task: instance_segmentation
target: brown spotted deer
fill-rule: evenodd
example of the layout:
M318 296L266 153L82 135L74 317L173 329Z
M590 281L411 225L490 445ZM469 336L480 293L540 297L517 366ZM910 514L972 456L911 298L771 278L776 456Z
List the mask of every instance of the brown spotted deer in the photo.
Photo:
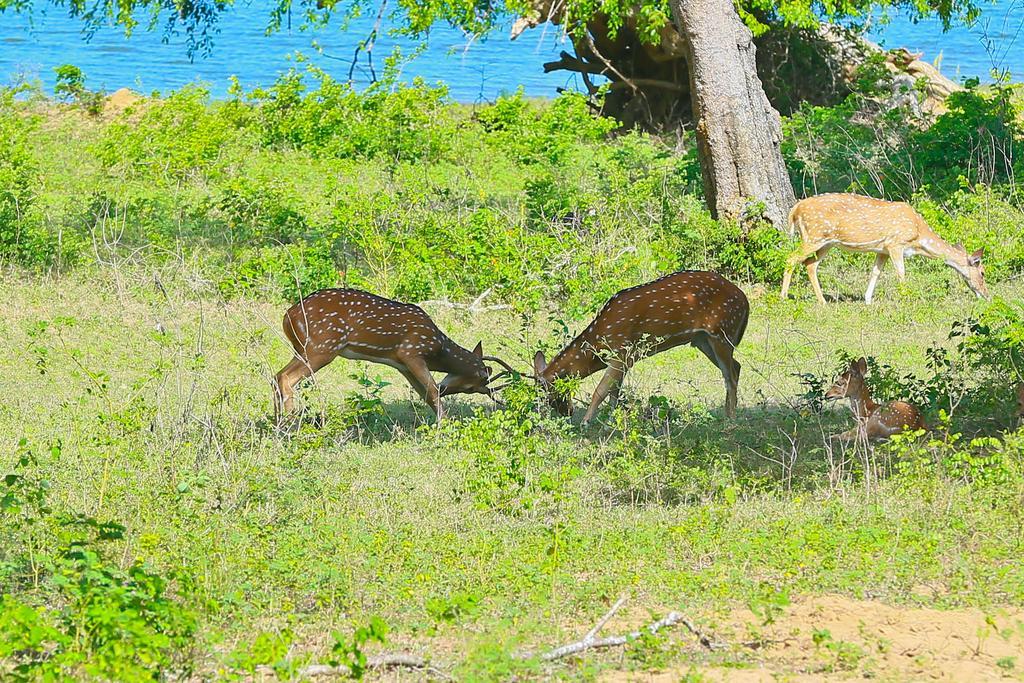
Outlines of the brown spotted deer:
M801 243L786 262L780 298L786 299L794 268L801 262L805 265L811 285L820 304L826 303L817 276L817 266L826 253L835 246L851 251L876 253L876 257L865 294L865 302L870 304L882 267L890 258L901 282L905 278L904 257L918 255L942 260L962 277L977 296L988 298L980 249L970 255L961 244L950 245L932 230L918 212L907 203L886 201L859 195L838 193L814 196L798 202L789 213L789 230L799 232Z
M852 363L825 394L826 399L835 400L849 398L851 408L858 426L829 438L853 442L859 438L865 438L869 441L885 440L898 433L926 428L920 411L912 404L902 401L896 401L881 405L874 402L871 398L865 382L867 368L866 359L862 357Z
M709 358L722 372L727 392L725 411L731 418L735 415L740 364L733 359L733 351L742 339L749 318L749 301L740 289L717 273L701 271L681 271L646 284L623 290L612 297L589 326L547 364L542 352L538 351L534 359L534 369L553 409L564 415L571 415L571 404L568 398L558 394L553 385L559 379L586 377L603 369L605 373L594 393L584 418L585 422L592 419L603 401L610 395L613 403L617 400L624 375L635 361L684 344L691 344Z
M503 360L483 355L481 343L471 352L458 345L443 333L420 307L387 299L355 289L323 289L309 295L286 311L283 322L284 333L293 346L295 357L276 375L274 403L277 418L293 410L294 390L298 382L312 375L338 357L380 363L396 368L433 410L439 422L443 415L441 397L461 393L479 393L491 396L490 383L506 372L493 377L485 361L494 361L513 372ZM438 386L430 372L448 372Z

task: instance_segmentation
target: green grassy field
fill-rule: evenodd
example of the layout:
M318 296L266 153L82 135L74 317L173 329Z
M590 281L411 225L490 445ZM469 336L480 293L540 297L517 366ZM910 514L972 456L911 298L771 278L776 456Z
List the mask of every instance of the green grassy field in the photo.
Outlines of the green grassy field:
M199 677L266 675L295 675L304 663L329 660L334 630L343 635L379 616L389 627L387 648L425 654L450 675L463 680L596 676L602 671L714 665L753 667L762 655L742 646L709 653L683 632L642 640L620 653L551 665L514 656L578 639L619 595L631 595L627 622L636 625L678 609L709 629L736 608L781 615L798 596L834 593L900 605L997 608L1024 604L1022 436L1006 437L1013 464L997 486L932 466L957 449L942 443L882 446L870 454L827 449L824 436L852 424L845 405L816 414L802 401L797 372L830 376L839 350L876 357L906 372L926 374L925 348L946 342L949 326L978 306L951 273L926 274L912 267L910 283L899 292L890 273L883 281L881 300L869 308L856 300L816 307L802 284L796 301L779 303L774 290L753 287L750 325L736 357L743 363L739 416L727 422L720 411L724 392L718 372L691 348L675 350L641 363L628 378L626 402L587 428L532 412L512 395L508 412L479 401L451 401L452 418L439 428L398 374L386 367L336 360L302 394L308 413L323 413L323 423L279 432L270 421L270 378L290 355L280 329L281 304L242 299L225 302L198 293L184 272L105 268L46 278L8 272L0 282L0 434L6 434L3 464L10 468L19 437L38 453L53 507L125 524L124 538L108 543L111 562L126 568L137 558L156 570L189 576L182 599L199 617L188 669ZM524 317L503 309L475 314L427 304L427 310L464 346L478 341L523 369L534 350L559 339L547 314ZM1010 424L1009 386L1005 408L970 426L973 432L997 435ZM863 284L863 273L830 271L831 286L853 295ZM998 297L1020 298L1019 282L994 286ZM803 664L794 671L825 673L827 664ZM871 671L867 655L844 668Z
M314 70L285 74L271 88L212 103L199 87L142 100L129 95L95 117L31 91L0 90L0 633L0 677L21 680L257 680L310 678L319 664L338 675L459 680L819 680L824 677L962 681L1021 676L1024 665L1024 434L1015 429L1013 385L1024 379L1024 231L1012 163L991 167L990 151L1023 160L1021 137L997 97L968 93L930 128L919 128L896 111L864 124L856 97L836 108L806 107L786 120L784 153L798 194L844 189L910 199L943 238L982 248L993 302L979 302L944 264L912 258L904 285L887 270L871 307L861 302L871 258L833 252L819 270L830 304L816 306L801 272L791 301L778 301L778 280L793 241L770 226L716 222L703 204L692 136L608 135L616 123L595 116L578 94L538 105L514 95L471 108L453 104L442 88L384 82L360 94ZM681 268L716 269L742 285L752 302L751 319L736 357L743 366L737 419L723 418L724 389L718 370L689 347L643 361L628 375L623 401L588 426L549 415L528 379L505 389L503 410L483 399L448 399L449 417L440 427L395 370L338 360L301 391L304 418L278 429L271 417L271 378L290 358L280 318L299 293L342 283L422 305L458 343L499 355L525 371L538 348L552 356L615 291ZM849 410L820 400L844 362L866 354L876 398L917 401L934 430L870 448L833 445L826 437L853 426ZM623 596L628 599L602 632L621 635L677 610L705 640L680 623L613 648L548 662L541 653L580 638ZM369 667L365 656L418 656L433 668ZM597 377L584 381L577 397L586 401ZM486 292L480 311L465 308Z

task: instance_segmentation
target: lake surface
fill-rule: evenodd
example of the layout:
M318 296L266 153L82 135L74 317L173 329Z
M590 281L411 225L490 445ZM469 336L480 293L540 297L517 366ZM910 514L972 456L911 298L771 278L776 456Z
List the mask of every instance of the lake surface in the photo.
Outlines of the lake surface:
M10 13L0 14L0 83L10 83L22 77L41 80L48 89L54 84L53 67L69 62L85 70L88 87L112 90L127 86L145 93L170 90L195 81L206 82L216 97L225 95L231 75L237 76L246 88L268 84L295 62L288 58L299 50L338 79L347 80L355 47L372 29L374 16L354 20L347 31L340 30L340 22L317 30L299 30L297 18L292 29L265 36L268 11L262 3L240 4L223 15L212 55L188 60L184 36L173 36L165 43L161 31L139 31L127 40L118 28L103 29L86 43L79 22L68 18L61 10L37 0L38 9L31 19ZM528 96L554 96L558 87L583 88L577 77L566 72L543 73L542 63L555 60L560 49L571 49L558 27L548 26L527 31L517 41L509 41L507 27L484 41L470 42L459 32L445 27L433 30L425 51L403 67L403 79L420 76L430 81L445 81L455 99L466 102L488 100L522 86ZM874 27L870 36L887 47L903 47L922 52L926 61L940 60L942 71L953 79L976 77L989 82L992 68L1011 71L1019 80L1024 79L1024 0L1010 0L986 5L981 23L971 28L956 28L944 34L937 20L914 24L898 16L888 25ZM381 35L373 52L378 76L385 58L396 45L410 55L420 43ZM357 82L368 83L371 76L364 57L353 74Z

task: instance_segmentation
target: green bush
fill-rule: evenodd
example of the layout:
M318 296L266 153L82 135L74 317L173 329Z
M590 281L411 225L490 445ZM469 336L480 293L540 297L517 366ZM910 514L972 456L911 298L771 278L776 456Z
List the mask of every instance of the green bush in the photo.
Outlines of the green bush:
M475 118L483 128L488 145L510 156L520 163L545 163L556 164L563 160L578 143L600 141L616 128L617 124L613 119L593 115L586 97L580 93L568 92L562 94L546 107L533 106L524 99L522 87L513 95L499 97L494 104L480 109L475 114Z
M339 280L339 272L333 256L328 246L296 244L297 245L271 246L241 250L227 267L226 272L219 281L218 287L222 295L229 298L244 295L269 297L293 302L316 290L337 285Z
M803 105L785 120L782 149L798 196L849 191L906 200L917 192L942 201L963 188L1013 183L1024 148L1021 126L1011 100L1011 88L998 85L984 92L973 83L965 90L953 93L946 101L948 110L926 125L901 108L879 113L873 110L871 85L863 85L842 103L833 107ZM870 78L865 83L878 83Z
M397 74L388 69L383 79L372 84L363 92L356 91L350 84L338 82L325 72L309 64L304 73L293 68L267 89L258 89L244 97L254 108L251 124L265 145L278 146L287 145L320 157L371 159L381 157L393 161L432 160L440 158L449 150L454 129L453 110L445 87L428 85L417 77L410 86L396 83ZM307 75L317 83L316 89L309 89L306 82Z
M913 178L917 189L938 197L950 194L965 186L972 187L979 183L998 184L1012 180L1024 154L1021 125L1010 102L1011 91L1008 87L996 86L989 92L980 92L975 81L966 90L952 93L946 100L947 112L938 117L934 123L923 130L914 130L907 143L909 153L898 157L892 165L891 176Z
M66 253L129 253L153 260L202 254L200 269L228 296L267 294L292 297L312 286L335 282L338 269L349 284L405 299L471 299L485 292L525 310L556 299L567 317L587 316L618 290L681 268L712 268L744 281L777 282L789 245L784 237L766 227L747 231L712 220L700 199L700 177L691 134L670 140L636 132L612 136L616 123L593 113L585 97L567 93L548 103L529 101L519 92L468 112L449 101L444 89L417 82L402 86L390 68L382 81L361 92L306 64L280 77L271 87L246 94L235 84L231 101L211 105L207 91L194 86L140 104L111 122L92 120L56 134L47 129L38 145L28 141L38 125L12 97L4 109L0 147L0 248L10 260L27 265L51 263ZM803 108L787 120L784 150L799 191L900 189L909 184L890 175L927 140L896 112L879 116L871 125L859 122L858 111L874 96L868 86L835 108ZM985 247L989 279L995 282L1024 269L1024 249L1012 185L962 187L930 195L949 179L938 179L937 158L924 156L911 187L925 186L914 202L942 235L972 248ZM962 97L957 110L983 123L994 115L989 94ZM970 137L970 129L945 120L934 135ZM74 153L82 169L64 168L59 160ZM69 87L81 80L68 71Z
M105 91L91 91L85 87L86 74L79 68L68 63L55 67L56 81L53 93L66 101L71 100L86 110L89 114L96 115L102 111L105 100Z
M217 114L209 105L209 91L199 86L187 86L160 99L153 99L137 106L142 112L136 118L135 112L127 112L105 128L95 148L96 155L105 166L124 170L128 175L177 181L190 176L211 171L225 154L225 146L232 137L232 127L226 118Z
M215 200L217 213L225 220L231 241L242 244L257 245L298 242L308 237L310 230L305 218L297 207L298 202L270 180L243 175L232 177L220 190Z
M15 101L16 90L0 90L0 258L10 259L23 265L33 266L48 263L56 257L58 250L48 239L40 225L38 213L32 210L37 200L39 169L33 155L31 143L32 137L38 130L38 119L21 111Z

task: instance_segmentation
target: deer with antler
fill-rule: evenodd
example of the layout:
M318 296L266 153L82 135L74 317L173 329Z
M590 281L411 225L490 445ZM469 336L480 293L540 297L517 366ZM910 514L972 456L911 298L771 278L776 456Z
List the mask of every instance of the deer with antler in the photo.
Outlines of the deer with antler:
M895 401L882 405L873 401L866 385L867 361L862 357L851 363L847 370L842 373L835 383L825 394L825 398L831 400L849 399L851 409L857 422L855 427L845 432L834 435L829 438L845 441L854 441L860 438L865 438L869 441L885 440L898 433L926 428L921 412L913 405L904 401Z
M583 422L591 421L606 397L616 402L625 372L638 360L684 344L693 345L712 361L722 373L727 391L725 410L730 418L735 415L740 364L732 358L734 350L742 338L749 318L749 301L740 289L717 273L701 271L681 271L642 285L620 291L610 299L589 326L548 363L540 350L534 358L534 370L553 410L567 416L571 414L571 401L556 391L554 385L559 379L584 378L601 370L605 372L592 397Z
M294 357L275 377L275 413L279 418L294 409L294 390L298 382L312 375L338 357L385 364L398 370L418 394L433 410L439 422L443 415L441 397L462 393L480 393L494 398L490 383L514 371L508 364L495 357L483 355L481 343L472 352L459 346L440 330L426 312L416 305L398 302L355 289L323 289L309 295L285 312L283 323L284 332L294 350ZM504 371L493 376L485 361L495 362L504 367ZM448 373L438 385L431 372Z
M989 298L982 262L982 249L969 254L961 244L950 245L931 229L921 215L907 203L886 201L859 195L835 193L811 197L798 202L789 213L789 233L798 232L802 243L791 255L785 268L780 298L786 299L793 271L800 262L804 264L818 302L824 305L825 301L817 276L817 265L828 251L837 246L848 251L876 253L865 295L865 303L871 303L881 269L890 259L898 277L902 282L905 276L904 257L918 255L942 260L962 277L979 298Z

